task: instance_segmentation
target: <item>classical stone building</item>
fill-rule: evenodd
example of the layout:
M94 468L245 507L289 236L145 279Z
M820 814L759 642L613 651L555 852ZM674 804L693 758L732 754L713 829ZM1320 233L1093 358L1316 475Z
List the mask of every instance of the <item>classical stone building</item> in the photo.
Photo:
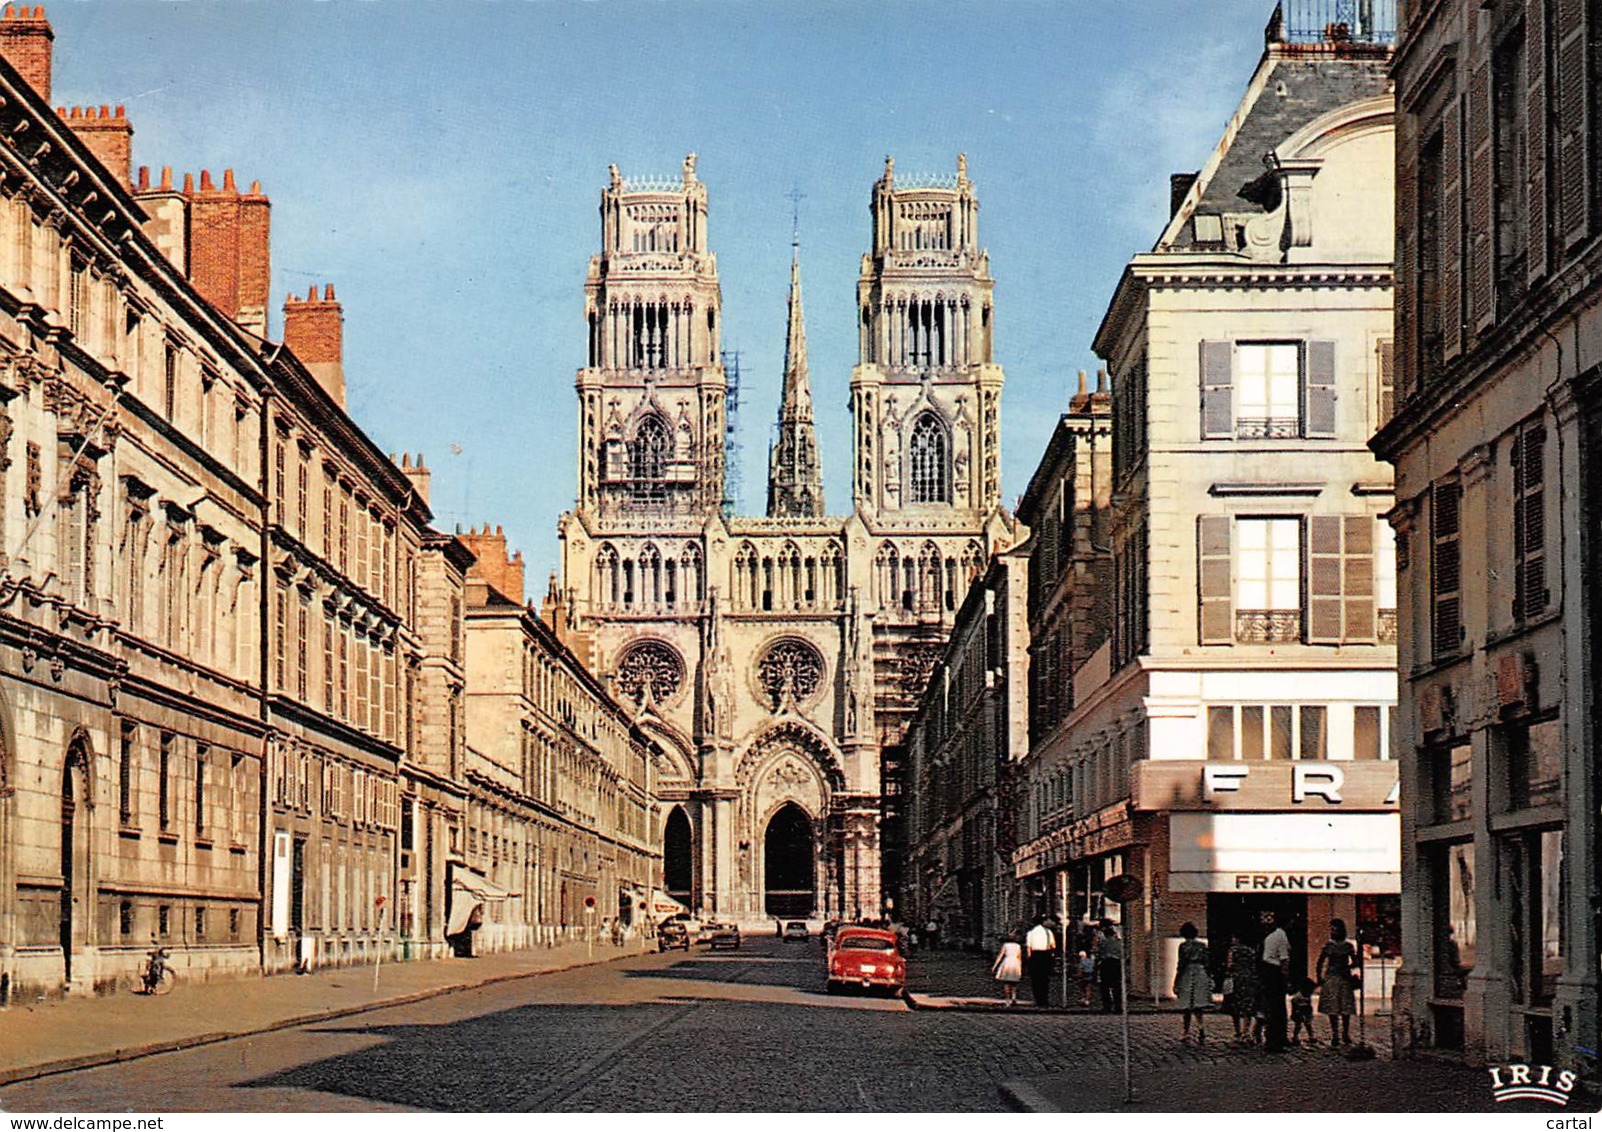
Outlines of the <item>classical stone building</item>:
M1399 886L1396 775L1387 740L1395 692L1395 585L1389 535L1390 473L1364 446L1389 406L1392 106L1387 87L1388 29L1365 24L1298 27L1295 17L1315 5L1290 5L1269 24L1266 49L1237 110L1199 173L1175 178L1172 213L1154 248L1127 265L1093 343L1112 375L1113 458L1109 531L1115 604L1110 640L1061 679L1073 696L1032 757L1032 774L1050 789L1031 792L1015 861L1020 878L1053 882L1072 920L1109 915L1123 923L1131 985L1140 993L1167 993L1179 925L1192 919L1212 944L1219 967L1230 937L1260 943L1267 916L1287 915L1297 972L1338 915L1369 945L1395 952ZM1107 898L1106 881L1122 873L1142 881L1140 900L1119 905ZM1036 662L1051 653L1035 640Z
M1397 53L1396 415L1374 439L1374 449L1395 464L1402 688L1395 738L1402 769L1404 964L1393 1023L1398 1047L1460 1049L1472 1060L1537 1062L1598 1070L1602 851L1598 839L1598 546L1602 546L1602 337L1595 266L1602 251L1602 139L1598 133L1595 51L1602 13L1592 2L1404 4Z
M793 269L785 385L765 518L724 517L726 376L720 356L721 290L706 232L708 197L690 156L679 177L626 180L615 168L601 198L602 241L584 289L589 362L579 373L578 503L561 521L566 639L636 709L638 726L662 745L666 888L707 911L730 916L881 913L881 765L897 747L969 582L1012 531L1000 504L1000 368L992 359L992 278L977 236L977 195L960 158L956 175L897 179L890 161L872 194L872 239L858 287L859 359L849 382L854 438L852 511L844 517L822 513L797 265Z
M489 951L575 937L611 918L636 927L661 879L660 817L653 787L661 752L632 722L632 706L616 702L560 639L549 618L543 621L525 600L522 556L508 557L504 533L487 527L461 536L477 558L468 578L466 626L468 816L465 869L455 872L452 883L477 897L485 907L482 929L475 934L474 949ZM548 607L560 622L559 602Z
M463 859L463 587L471 556L459 541L429 528L427 468L381 454L345 412L339 307L330 288L286 303L283 343L266 340L270 203L257 184L242 192L232 177L130 177L132 127L121 108L50 110L53 34L41 8L6 8L0 31L0 503L0 1002L11 994L105 991L134 972L153 940L168 948L185 978L443 950L453 903L446 870Z

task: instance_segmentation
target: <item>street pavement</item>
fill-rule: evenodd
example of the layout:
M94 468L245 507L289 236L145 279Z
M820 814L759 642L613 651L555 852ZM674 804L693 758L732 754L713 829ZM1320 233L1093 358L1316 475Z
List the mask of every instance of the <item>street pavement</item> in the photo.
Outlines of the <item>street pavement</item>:
M429 1110L464 1111L994 1111L1010 1107L1117 1112L1123 1100L1120 1028L1115 1018L1013 1011L912 1010L900 999L825 995L822 946L749 936L739 952L651 954L492 984L338 1019L18 1083L0 1090L0 1109L69 1112ZM1492 1108L1482 1072L1431 1062L1347 1062L1327 1050L1301 1049L1271 1058L1256 1049L1180 1045L1177 1017L1150 1013L1130 1020L1137 1107L1147 1111L1319 1110L1476 1111ZM914 959L909 989L931 993L983 958L953 954Z

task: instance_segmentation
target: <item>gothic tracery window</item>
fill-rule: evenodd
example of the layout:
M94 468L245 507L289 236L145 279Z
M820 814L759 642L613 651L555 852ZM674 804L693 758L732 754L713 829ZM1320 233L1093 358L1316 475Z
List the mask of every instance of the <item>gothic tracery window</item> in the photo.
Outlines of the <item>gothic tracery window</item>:
M617 673L617 686L621 693L636 704L642 704L648 694L654 703L660 703L672 697L683 683L685 669L683 659L668 645L659 641L642 641L628 648L619 659Z
M635 496L645 498L660 498L666 476L667 455L669 450L668 430L660 417L653 414L640 422L633 439L628 446L629 473Z
M914 503L944 503L949 501L949 475L946 431L934 414L926 412L919 417L914 426L909 447L910 475L910 501Z
M802 640L787 638L775 643L765 652L758 664L757 672L758 682L770 708L777 709L788 699L797 703L806 702L821 686L824 668L823 660L816 648Z

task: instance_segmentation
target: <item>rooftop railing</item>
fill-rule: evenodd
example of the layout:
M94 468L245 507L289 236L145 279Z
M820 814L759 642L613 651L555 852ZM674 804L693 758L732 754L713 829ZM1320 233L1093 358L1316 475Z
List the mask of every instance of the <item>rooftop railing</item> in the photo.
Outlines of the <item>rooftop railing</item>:
M1265 40L1271 44L1339 47L1343 45L1387 47L1395 43L1397 24L1397 0L1280 0L1265 30Z

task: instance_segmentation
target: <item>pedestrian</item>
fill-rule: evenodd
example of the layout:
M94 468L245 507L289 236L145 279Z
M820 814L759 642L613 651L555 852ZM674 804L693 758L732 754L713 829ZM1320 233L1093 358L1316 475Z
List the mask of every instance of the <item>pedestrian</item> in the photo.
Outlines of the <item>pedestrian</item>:
M1236 938L1230 948L1225 987L1225 996L1233 1019L1236 1043L1255 1045L1262 1037L1262 1027L1259 1020L1260 1004L1260 982L1256 949L1242 938Z
M1291 960L1291 950L1285 927L1288 916L1283 912L1275 914L1275 926L1264 939L1259 970L1265 1037L1265 1050L1270 1053L1282 1052L1286 1043L1286 999Z
M1330 937L1320 953L1315 974L1320 986L1319 1012L1330 1018L1331 1045L1341 1044L1350 1045L1350 1019L1356 1008L1354 987L1361 977L1361 961L1352 942L1347 937L1347 929L1343 919L1335 918L1330 922Z
M1006 1003L1009 1007L1016 1006L1016 997L1017 985L1021 978L1023 969L1021 944L1018 939L1018 934L1015 930L1007 935L993 964L992 973L994 978L1001 983Z
M1196 1040L1198 1044L1205 1044L1204 1014L1212 1005L1212 981L1208 966L1209 955L1207 946L1198 940L1198 929L1194 923L1187 921L1179 928L1182 941L1178 950L1178 965L1173 990L1183 1017L1182 1043L1189 1043L1192 1017L1196 1020Z
M1100 925L1101 933L1096 942L1096 969L1101 991L1102 1012L1108 1014L1121 1012L1122 1008L1122 967L1123 951L1122 942L1111 919L1104 918Z
M1037 916L1035 922L1025 939L1025 957L1034 1003L1037 1008L1049 1007L1049 991L1056 945L1055 936L1047 924L1045 916Z
M1081 1006L1088 1008L1091 1004L1092 994L1095 981L1095 961L1088 951L1081 950L1077 952L1081 995Z
M939 922L932 917L926 922L924 929L924 935L928 948L932 951L937 949L940 930Z
M1312 995L1317 987L1313 979L1303 978L1297 993L1290 998L1292 1029L1288 1044L1297 1045L1304 1029L1306 1034L1307 1044L1316 1046L1318 1042L1314 1031Z

